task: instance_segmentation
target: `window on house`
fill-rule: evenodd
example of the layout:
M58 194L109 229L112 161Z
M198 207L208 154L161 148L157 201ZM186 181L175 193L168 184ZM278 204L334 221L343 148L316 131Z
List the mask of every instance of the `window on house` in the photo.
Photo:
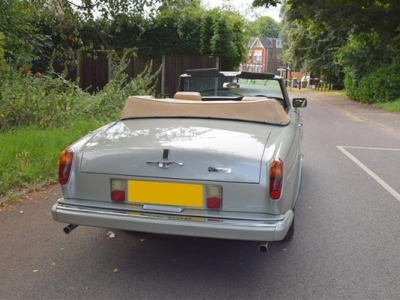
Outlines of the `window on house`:
M256 50L258 51L254 51L254 63L261 64L262 60L261 58L262 56L262 51L260 50Z

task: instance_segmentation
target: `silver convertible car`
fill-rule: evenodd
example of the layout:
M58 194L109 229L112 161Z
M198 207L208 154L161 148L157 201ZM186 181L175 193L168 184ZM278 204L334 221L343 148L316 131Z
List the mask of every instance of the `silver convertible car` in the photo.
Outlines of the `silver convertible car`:
M52 208L52 216L55 221L70 224L63 229L66 234L79 225L108 228L158 234L251 241L260 241L260 251L266 251L266 242L290 240L294 232L295 206L300 187L303 158L300 148L303 126L299 108L308 105L305 98L295 98L290 103L283 78L267 73L237 72L221 72L216 69L197 69L188 71L180 77L179 91L171 98L155 98L151 96L132 96L127 99L119 120L91 132L64 150L59 158L59 181L64 195Z

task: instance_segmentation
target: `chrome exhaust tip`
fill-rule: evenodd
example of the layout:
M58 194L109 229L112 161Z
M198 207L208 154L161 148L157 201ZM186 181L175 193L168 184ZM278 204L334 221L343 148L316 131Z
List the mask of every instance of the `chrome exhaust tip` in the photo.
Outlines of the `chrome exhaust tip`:
M63 228L63 232L66 234L68 234L77 227L79 226L74 224L69 224L69 225Z
M259 246L258 248L259 252L267 252L268 250L268 242L267 242L265 243L264 243L260 245Z

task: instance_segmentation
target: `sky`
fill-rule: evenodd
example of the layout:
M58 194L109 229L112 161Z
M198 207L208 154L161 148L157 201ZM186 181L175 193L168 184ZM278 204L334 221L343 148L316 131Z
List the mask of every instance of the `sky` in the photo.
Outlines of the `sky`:
M262 7L255 9L251 8L251 3L252 5L253 0L201 0L203 4L206 8L210 8L226 6L233 7L237 9L240 13L248 19L253 20L261 16L270 16L275 20L279 22L281 21L279 17L280 9L280 5L276 7L262 8ZM75 3L80 4L83 0L69 0Z
M243 12L246 17L250 19L254 19L260 16L268 16L272 17L276 21L280 22L279 14L280 12L280 5L276 7L263 8L259 8L251 10L251 5L254 0L202 0L202 3L208 8L220 7L224 5L233 6L239 10L239 11Z

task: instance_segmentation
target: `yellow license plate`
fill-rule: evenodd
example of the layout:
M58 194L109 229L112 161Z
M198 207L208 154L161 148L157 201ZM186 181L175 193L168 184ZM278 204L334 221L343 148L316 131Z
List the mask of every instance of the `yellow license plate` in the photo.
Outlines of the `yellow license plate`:
M164 205L181 206L202 207L203 203L203 186L196 184L168 183L163 182L133 181L131 179L128 183L128 202L148 204Z

